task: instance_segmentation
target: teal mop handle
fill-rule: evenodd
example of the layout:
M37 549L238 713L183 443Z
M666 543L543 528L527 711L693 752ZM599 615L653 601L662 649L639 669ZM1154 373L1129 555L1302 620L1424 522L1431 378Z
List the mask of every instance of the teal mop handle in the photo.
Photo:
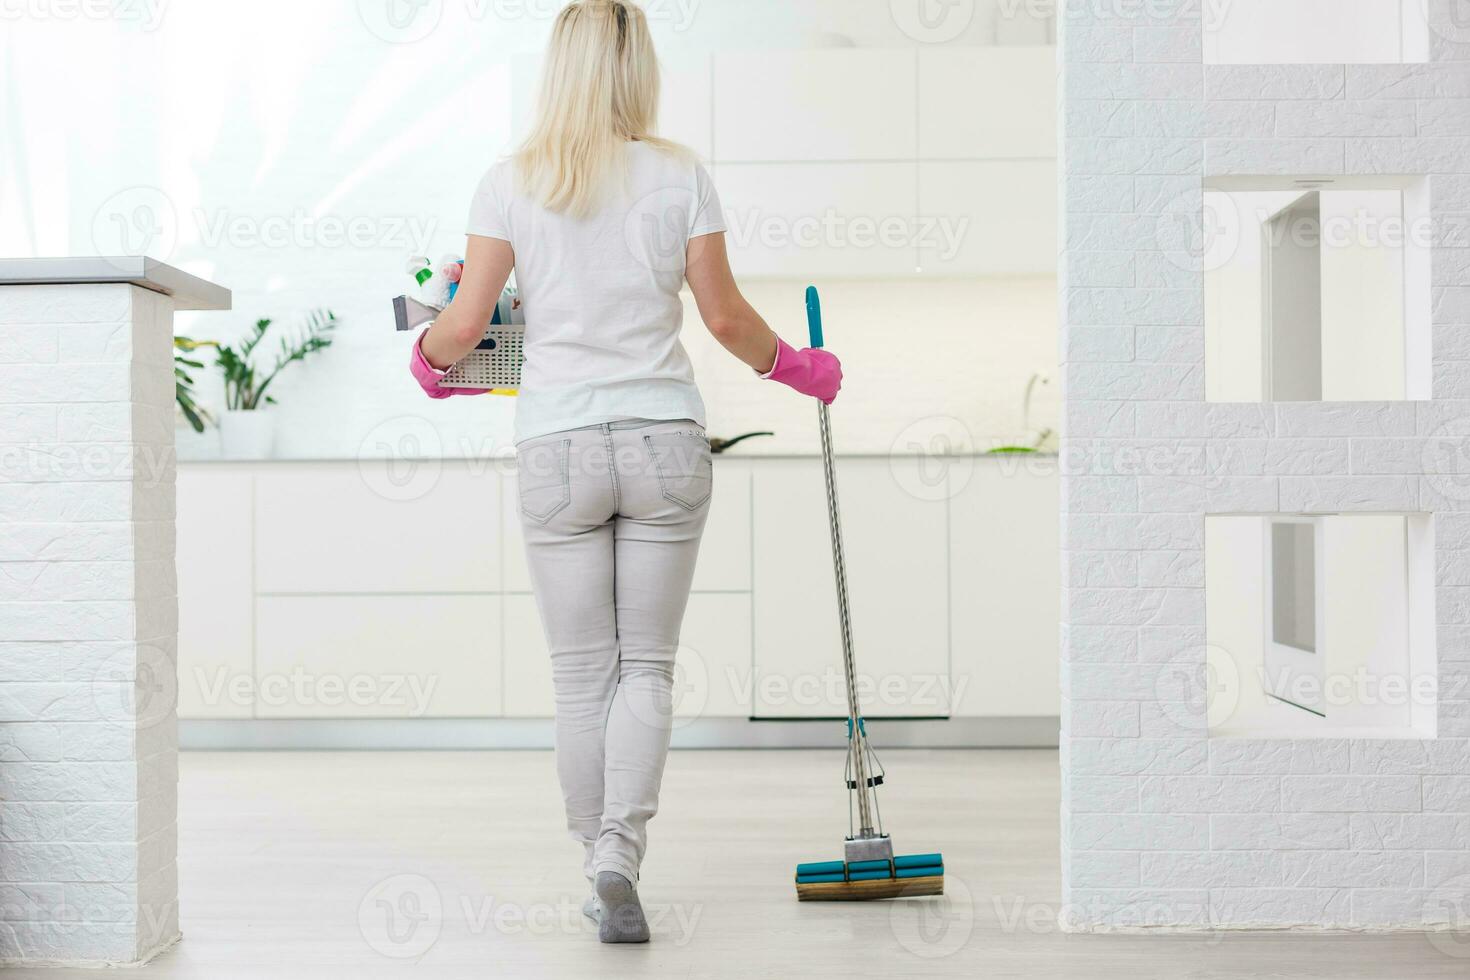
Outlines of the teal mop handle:
M819 425L827 500L847 698L849 739L848 745L857 801L859 836L872 836L874 828L865 730L861 718L856 685L855 662L843 538L840 520L829 407L819 400ZM808 286L806 297L810 346L819 349L824 345L820 298L816 286Z
M823 345L823 331L820 298L816 286L808 286L806 293L806 305L811 348L821 349Z

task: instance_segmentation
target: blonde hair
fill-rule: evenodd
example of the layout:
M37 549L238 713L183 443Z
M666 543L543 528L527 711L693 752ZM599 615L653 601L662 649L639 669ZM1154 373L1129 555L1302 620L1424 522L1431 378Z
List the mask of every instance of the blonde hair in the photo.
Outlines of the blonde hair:
M656 136L660 83L658 63L644 10L627 0L576 0L561 11L555 24L542 77L536 123L513 159L522 191L550 210L581 218L594 211L611 179L623 173L627 142L638 141L677 155L693 157L685 148Z

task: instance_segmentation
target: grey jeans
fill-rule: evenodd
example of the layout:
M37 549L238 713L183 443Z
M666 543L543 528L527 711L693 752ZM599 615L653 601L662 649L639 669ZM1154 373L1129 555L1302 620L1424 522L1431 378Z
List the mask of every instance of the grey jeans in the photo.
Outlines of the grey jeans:
M532 582L551 657L556 709L556 759L570 833L585 849L584 873L616 871L635 882L646 847L646 824L655 813L669 741L675 655L712 489L711 451L703 429L695 423L636 420L574 429L530 440L517 446L520 512Z

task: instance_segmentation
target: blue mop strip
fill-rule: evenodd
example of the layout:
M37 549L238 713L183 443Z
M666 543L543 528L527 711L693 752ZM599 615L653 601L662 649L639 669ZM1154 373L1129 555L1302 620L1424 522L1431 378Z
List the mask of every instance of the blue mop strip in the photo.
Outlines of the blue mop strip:
M822 873L800 874L796 875L796 883L841 882L846 880L844 874L840 873Z
M876 871L849 872L848 880L853 881L861 881L887 879L894 877L888 869Z
M849 872L885 871L886 872L890 870L890 863L886 860L870 860L850 863L847 867Z
M797 875L818 874L838 874L839 876L845 872L845 864L841 861L827 861L825 862L814 862L798 864L796 870Z
M942 855L938 853L910 855L894 857L894 864L896 868L920 867L943 864Z
M945 873L942 865L931 865L933 866L901 868L896 871L895 877L900 879L920 877L941 876Z

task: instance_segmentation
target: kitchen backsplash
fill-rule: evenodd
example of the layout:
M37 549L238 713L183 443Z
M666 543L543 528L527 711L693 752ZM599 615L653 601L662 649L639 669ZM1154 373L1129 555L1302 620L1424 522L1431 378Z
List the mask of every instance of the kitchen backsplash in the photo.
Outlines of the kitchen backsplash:
M857 454L961 452L1035 440L1042 431L1056 428L1058 412L1055 281L1040 278L918 281L853 280L821 282L828 346L843 359L846 381L833 415L838 451ZM275 416L275 457L326 459L402 455L485 456L509 450L514 399L490 396L430 402L414 386L405 368L411 336L395 332L386 293L357 309L337 309L344 322L335 346L283 376L276 391L280 404L267 409ZM804 454L818 451L814 413L808 403L783 387L761 382L709 337L687 293L684 339L707 403L710 435L728 437L752 430L772 430L775 437L751 440L738 447L741 454ZM789 342L805 346L804 282L761 279L741 285L750 301ZM178 448L183 459L221 459L218 433L212 428L200 437L181 427ZM204 371L200 396L208 408L219 404L212 371ZM1037 376L1028 424L1022 405L1027 384Z

